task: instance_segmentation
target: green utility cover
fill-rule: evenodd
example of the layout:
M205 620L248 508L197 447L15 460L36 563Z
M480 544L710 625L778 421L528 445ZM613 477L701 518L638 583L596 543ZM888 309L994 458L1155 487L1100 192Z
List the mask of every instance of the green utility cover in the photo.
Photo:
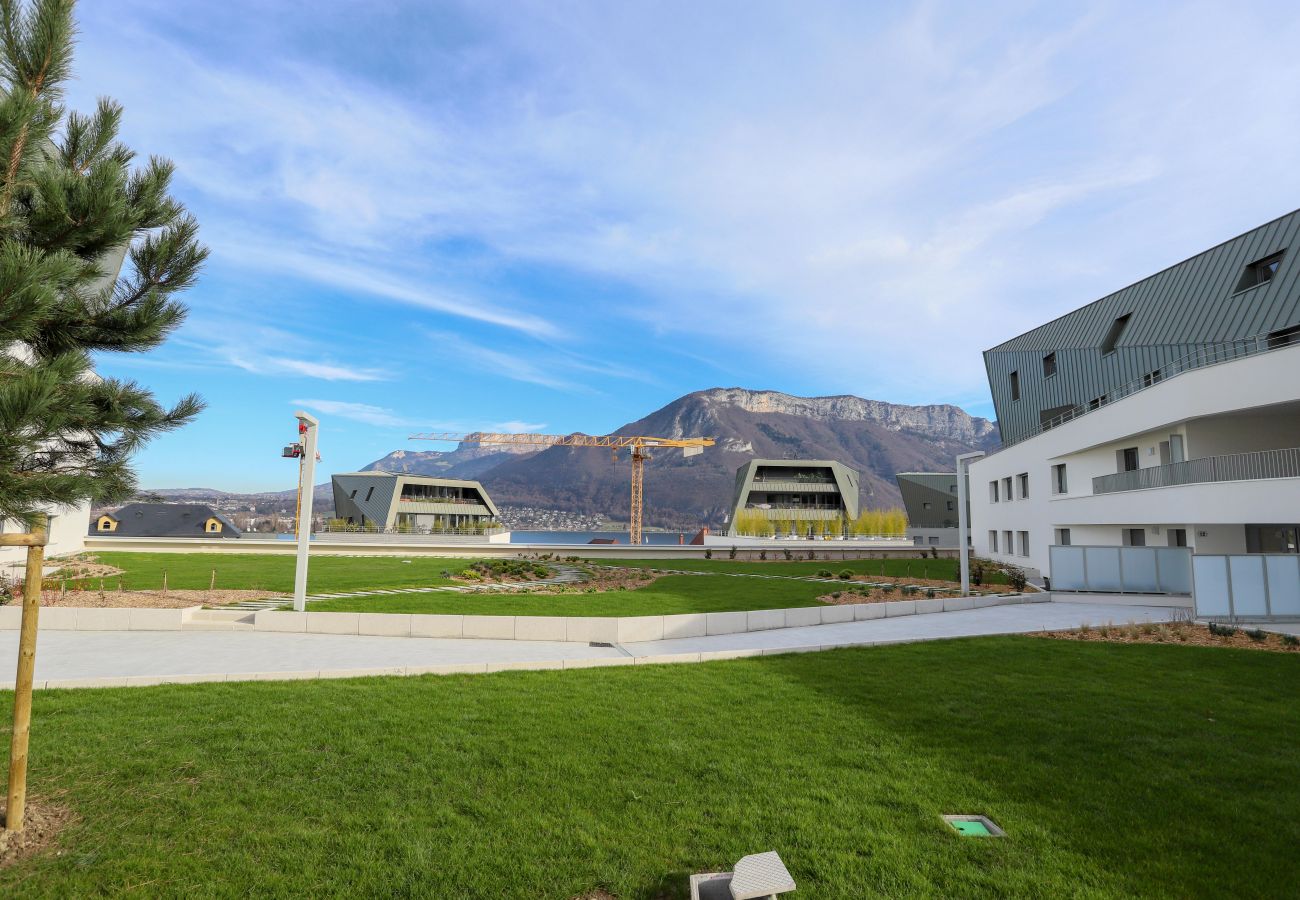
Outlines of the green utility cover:
M983 822L976 820L972 821L968 820L958 820L956 821L950 821L951 826L960 834L964 836L991 836L991 832Z

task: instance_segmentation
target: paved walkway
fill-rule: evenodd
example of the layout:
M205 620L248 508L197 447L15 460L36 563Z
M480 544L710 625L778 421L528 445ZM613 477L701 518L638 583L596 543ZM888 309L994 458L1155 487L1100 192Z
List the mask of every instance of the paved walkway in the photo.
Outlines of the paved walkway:
M483 672L510 669L574 668L644 662L684 662L796 650L917 641L1058 629L1110 622L1166 621L1176 613L1172 608L1073 603L1026 604L818 626L604 646L575 643L460 639L401 638L318 634L194 632L41 632L38 645L36 680L41 687L101 686L168 682L333 677L376 674L408 675L428 673ZM13 687L9 677L16 665L17 631L0 632L0 686Z

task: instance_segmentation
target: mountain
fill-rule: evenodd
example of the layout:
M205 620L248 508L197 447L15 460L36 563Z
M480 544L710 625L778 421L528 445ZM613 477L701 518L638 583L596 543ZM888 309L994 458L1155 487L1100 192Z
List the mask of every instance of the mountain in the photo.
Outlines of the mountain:
M718 444L695 457L684 458L680 451L660 450L646 466L645 521L654 526L692 528L702 523L718 524L730 510L736 469L752 458L814 458L840 460L861 472L862 503L869 507L887 507L901 503L894 476L899 471L952 471L956 454L997 445L996 425L950 405L906 406L848 396L804 398L773 391L718 388L688 394L614 433L675 437L712 436ZM629 498L630 464L626 452L612 458L611 453L591 448L554 447L539 451L464 444L448 453L397 451L367 468L479 478L498 504L542 507L581 513L602 513L618 521L626 521Z
M539 452L537 448L528 446L484 445L461 443L452 451L419 451L397 450L366 466L362 471L379 471L453 478L476 479L482 474L507 461L534 456Z

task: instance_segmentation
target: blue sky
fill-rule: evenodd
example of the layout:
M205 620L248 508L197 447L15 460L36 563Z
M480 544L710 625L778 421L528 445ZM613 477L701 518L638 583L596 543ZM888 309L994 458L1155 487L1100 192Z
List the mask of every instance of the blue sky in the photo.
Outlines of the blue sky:
M981 350L1295 207L1300 174L1294 159L1300 120L1299 18L1287 4L618 2L403 3L116 0L80 5L81 40L70 106L85 109L101 94L125 103L124 138L141 153L169 156L178 164L177 193L197 215L212 256L183 329L163 349L137 358L104 356L101 371L147 383L166 399L197 389L210 405L198 422L147 447L138 460L145 486L285 489L296 475L278 449L293 437L292 409L303 405L320 413L325 472L353 469L407 443L410 430L520 429L604 433L694 389L734 385L810 395L849 393L890 402L955 404L990 415Z

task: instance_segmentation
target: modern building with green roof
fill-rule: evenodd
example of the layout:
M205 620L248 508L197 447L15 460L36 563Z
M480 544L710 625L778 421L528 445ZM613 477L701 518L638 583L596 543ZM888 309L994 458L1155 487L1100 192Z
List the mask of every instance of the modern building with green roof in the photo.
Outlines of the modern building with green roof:
M771 521L817 524L844 518L855 519L859 512L859 472L837 461L753 459L737 470L732 522L733 526L747 515L760 515Z
M480 482L473 481L374 471L334 474L331 479L337 517L350 525L387 530L422 532L455 531L487 527L497 524L499 511Z

